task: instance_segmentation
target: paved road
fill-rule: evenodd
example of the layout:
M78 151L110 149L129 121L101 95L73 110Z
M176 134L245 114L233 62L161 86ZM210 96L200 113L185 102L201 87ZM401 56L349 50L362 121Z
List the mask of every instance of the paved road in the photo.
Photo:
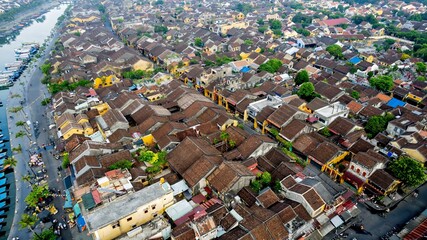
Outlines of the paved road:
M401 202L399 204L394 210L392 210L383 217L376 213L370 211L365 204L358 204L359 209L363 212L360 215L363 220L363 223L367 231L371 232L373 236L357 234L351 230L347 230L347 233L351 233L348 239L358 238L356 239L378 239L389 231L396 226L402 226L414 217L418 215L427 208L427 184L426 184L419 188L419 196L416 198L411 195Z
M49 122L46 118L46 107L41 105L41 101L45 96L49 96L45 87L41 82L43 75L38 66L45 62L47 54L46 54L36 63L34 68L29 68L20 79L26 85L16 84L10 89L10 93L18 93L26 99L24 107L24 111L27 117L22 114L14 114L14 119L9 119L9 126L11 137L11 145L14 146L21 144L23 150L21 154L14 155L18 162L15 168L15 175L18 180L16 184L17 188L16 194L17 198L14 221L10 232L9 239L17 236L21 239L30 239L28 230L20 230L18 224L25 208L25 204L24 200L30 191L28 183L20 181L22 175L26 175L28 170L28 162L29 156L28 152L30 143L28 138L24 138L16 139L14 134L22 129L15 126L15 121L25 121L29 120L33 122L39 121L39 129L49 129ZM57 168L61 163L54 159L47 151L43 151L43 159L47 170L49 187L59 189L63 189L63 184L57 174ZM49 143L50 141L48 132L41 131L36 140L33 132L30 140L36 141L38 146ZM54 200L55 207L60 211L54 216L59 220L63 213L62 207L63 205L63 199L59 197ZM7 106L11 107L15 106L19 106L19 98L9 98ZM55 35L46 47L45 54L50 52L58 35ZM68 229L62 232L63 239L72 239L71 233ZM35 130L32 127L31 131Z

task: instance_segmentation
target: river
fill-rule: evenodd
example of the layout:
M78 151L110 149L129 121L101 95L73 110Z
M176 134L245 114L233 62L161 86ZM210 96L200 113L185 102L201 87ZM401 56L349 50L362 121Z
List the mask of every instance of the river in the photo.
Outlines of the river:
M34 42L42 45L44 42L50 35L56 24L58 19L64 12L67 6L68 5L61 5L52 9L48 12L42 15L45 18L43 22L39 22L35 21L30 25L21 30L14 40L7 44L0 46L0 70L3 70L6 63L10 63L15 61L15 55L14 50L21 47L22 43L29 42ZM6 224L4 226L0 225L0 239L6 239L12 223L15 204L15 184L13 173L8 173L6 175L9 186L8 195L10 202L7 216L5 220ZM0 90L0 101L5 105L0 108L0 127L5 139L9 139L9 136L7 122L6 107L7 98L10 97L9 92L9 89L4 90ZM6 143L9 155L11 154L9 142ZM0 221L4 216L5 215L0 215ZM19 181L20 177L18 177Z

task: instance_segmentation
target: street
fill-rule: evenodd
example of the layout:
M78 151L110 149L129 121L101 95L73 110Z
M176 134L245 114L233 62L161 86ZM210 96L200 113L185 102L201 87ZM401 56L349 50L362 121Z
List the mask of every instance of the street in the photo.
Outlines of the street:
M11 94L21 94L26 100L24 106L24 111L27 116L24 120L23 116L15 114L13 119L9 118L10 142L12 147L21 144L23 153L15 154L14 155L18 162L15 168L15 175L17 180L16 185L16 193L17 201L15 211L15 215L10 233L8 239L15 237L22 239L30 239L29 232L27 229L20 230L19 226L19 222L26 206L24 200L30 191L28 183L21 181L21 177L27 174L29 169L28 165L30 145L29 139L25 137L17 138L14 135L22 129L15 125L15 121L24 121L39 122L39 128L41 131L35 140L34 128L31 128L32 133L31 140L36 142L37 146L50 143L50 136L48 131L42 131L42 129L49 129L49 124L48 113L46 112L47 106L42 106L41 102L45 95L49 96L46 87L41 82L43 74L39 68L40 65L43 64L51 50L58 35L57 34L50 39L43 55L37 62L34 67L29 67L19 81L24 82L24 85L16 84L9 90ZM47 169L48 181L49 187L63 190L62 178L58 177L57 172L57 167L61 165L60 161L54 159L52 155L48 151L42 150L43 160ZM63 208L64 200L60 197L55 197L54 204L59 211L54 217L59 221L63 215ZM20 106L19 98L8 98L8 107ZM72 239L70 230L66 229L61 232L63 239Z
M346 231L349 235L348 239L353 239L353 238L366 240L371 239L380 239L380 237L385 235L387 232L391 231L393 227L403 227L407 222L418 215L427 208L427 186L426 184L419 188L419 194L417 198L416 198L411 195L399 203L397 207L389 212L390 213L385 213L384 217L380 216L379 213L372 212L366 205L362 203L358 203L357 205L361 212L362 213L358 216L362 219L362 223L366 230L372 234L372 236L366 235L358 234L354 231L350 229ZM400 232L400 228L398 229Z

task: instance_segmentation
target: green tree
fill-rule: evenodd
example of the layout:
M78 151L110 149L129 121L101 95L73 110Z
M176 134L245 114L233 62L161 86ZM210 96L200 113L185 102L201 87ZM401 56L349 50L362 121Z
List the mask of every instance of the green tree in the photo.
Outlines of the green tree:
M357 100L358 99L360 98L360 93L357 91L353 90L351 93L351 97L352 97Z
M140 160L142 162L150 162L154 160L152 159L154 159L156 155L153 151L147 150L142 150L144 151L140 151L139 161Z
M270 184L270 183L272 179L271 174L268 172L266 171L262 173L260 179L263 185L267 185Z
M373 116L369 118L365 126L365 130L367 133L368 138L372 138L376 136L378 133L382 132L386 129L388 122L394 119L394 115L393 115L389 113L384 116Z
M253 44L253 41L249 39L246 39L244 42L244 44L249 46Z
M306 82L302 84L297 92L297 95L301 98L309 102L314 99L314 98L319 96L315 91L314 85L310 82Z
M393 87L393 80L391 76L385 75L378 75L380 76L370 78L369 80L370 86L381 91L387 92L391 90Z
M302 83L309 82L309 76L307 71L305 70L301 70L303 71L299 71L296 75L295 80L295 84L297 85L301 85Z
M161 25L155 25L154 27L154 31L157 33L161 33L165 34L168 30L169 29L165 26Z
M41 105L44 106L48 105L51 101L51 99L50 98L46 98L41 101Z
M259 28L258 26L258 30L260 33L264 33L268 28L265 26L260 26Z
M70 165L69 155L70 154L67 153L63 154L62 167L63 168L65 169L68 168L69 164Z
M424 81L422 82L426 81L426 77L424 76L418 76L417 79L417 81Z
M281 29L282 27L282 25L280 21L278 20L270 20L269 23L270 27L272 30Z
M25 126L26 123L23 121L17 121L15 124L16 126L21 127Z
M264 25L264 20L260 18L260 19L257 20L257 24L262 25Z
M27 135L24 131L20 131L15 134L15 138L20 138L24 136L28 136Z
M276 59L270 59L265 63L260 65L259 70L260 71L266 71L270 73L274 73L278 71L278 70L282 65L283 64L280 60Z
M398 158L400 159L395 160L390 163L388 167L395 177L403 181L406 185L411 186L417 186L423 183L427 180L426 170L423 164L416 160L406 156L402 156Z
M416 71L420 73L422 72L422 73L426 72L426 70L427 68L425 63L423 62L418 62L414 65L416 65Z
M36 224L38 220L37 216L33 215L24 214L21 216L21 220L19 222L20 228L23 229L27 228L31 231L32 231L34 235L36 235L38 239L40 239L40 235L39 235L35 232L33 228L35 224Z
M247 14L253 11L253 9L252 5L245 3L238 3L234 8L234 10L236 10L240 12L241 12L246 15Z
M326 127L322 128L319 132L320 134L326 137L328 137L332 136L332 134L329 129L328 127Z
M274 183L273 190L277 193L281 192L283 190L281 184L279 180L276 180Z
M298 33L302 35L308 37L306 36L310 36L310 31L307 30L302 28L295 28L294 30Z
M40 200L50 196L50 191L49 193L48 185L33 185L33 189L32 190L27 196L25 199L26 204L32 207L36 207Z
M53 231L54 230L48 229L46 229L41 232L39 237L34 240L56 240L57 238L57 237Z
M32 182L31 184L32 177L28 174L23 176L22 175L21 180L30 184L31 187Z
M49 75L50 73L51 67L52 67L50 62L46 62L48 63L43 64L40 68L43 74L45 75Z
M132 168L133 163L131 162L133 161L127 160L120 160L116 162L108 167L110 169L108 170L123 169L128 169Z
M261 182L258 180L253 180L250 185L252 190L256 193L257 193L261 190L262 186Z
M16 167L17 163L17 161L13 156L11 157L7 157L9 158L5 159L3 164L5 165L3 166L9 166L13 168Z
M339 45L334 44L329 46L326 48L326 52L327 51L333 56L340 59L343 58L342 49Z
M194 45L198 47L203 47L203 43L201 38L198 37L194 39Z

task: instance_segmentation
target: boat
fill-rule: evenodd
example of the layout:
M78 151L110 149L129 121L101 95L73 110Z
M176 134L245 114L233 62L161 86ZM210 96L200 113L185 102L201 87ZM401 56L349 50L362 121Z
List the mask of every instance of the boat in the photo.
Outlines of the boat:
M4 173L0 173L0 179L5 177L5 174Z
M7 156L7 152L2 152L4 153L0 153L0 158L8 157Z
M0 134L0 138L3 138L5 136L2 134Z
M21 61L16 61L12 63L9 63L5 64L5 68L8 68L17 67L21 66L23 62ZM11 70L10 70L8 71L13 71Z
M31 47L24 47L26 48L22 48L16 49L14 50L16 54L20 54L29 53L31 51Z
M2 186L4 187L0 187L0 194L6 192L7 190L6 186ZM0 215L1 215L1 214L0 213Z
M4 179L0 179L0 186L4 186L6 184L7 180L6 178L2 178Z
M5 147L5 143L0 143L0 148L4 148Z
M5 193L1 193L0 196L0 201L2 201L8 199L8 195L5 191Z
M0 209L3 209L9 206L8 205L6 202L7 201L2 201L1 203L0 201Z

